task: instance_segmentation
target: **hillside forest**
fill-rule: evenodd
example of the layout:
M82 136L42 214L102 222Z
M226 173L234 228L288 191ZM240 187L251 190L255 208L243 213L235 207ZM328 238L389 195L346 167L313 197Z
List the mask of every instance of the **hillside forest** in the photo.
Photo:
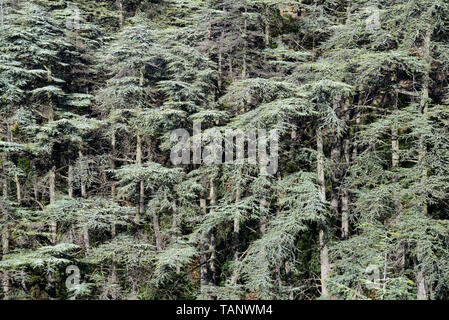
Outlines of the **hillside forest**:
M449 300L449 4L447 0L33 0L0 0L0 299L9 300L216 300L330 300ZM224 149L238 157L225 161ZM258 153L251 152L257 132ZM227 132L243 133L228 137Z

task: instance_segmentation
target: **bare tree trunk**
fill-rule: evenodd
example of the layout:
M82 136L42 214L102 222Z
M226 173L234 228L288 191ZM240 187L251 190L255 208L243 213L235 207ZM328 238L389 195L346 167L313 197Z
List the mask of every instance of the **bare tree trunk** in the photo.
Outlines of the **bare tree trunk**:
M111 284L116 285L118 284L117 269L115 261L114 262L114 258L111 264L111 273L110 280ZM115 132L113 132L111 140L112 150L112 157L115 157L116 153L116 143ZM115 238L117 233L115 220L111 221L111 238L113 239ZM112 181L111 186L111 198L114 202L115 201L116 195L116 188L115 181ZM116 300L118 296L116 288L113 288L111 292L111 299ZM111 169L114 170L115 166L114 159L112 159L111 162Z
M68 196L71 198L73 198L73 177L74 179L73 172L73 167L74 166L70 165L68 167L68 177L67 181L68 189ZM72 223L70 226L69 236L70 240L71 243L75 243L76 235L74 224Z
M143 180L139 182L139 207L138 212L135 218L135 222L139 224L140 218L144 213L145 200L144 187L144 182ZM138 165L142 165L142 156L143 158L142 149L142 139L140 135L138 135L137 138L136 159L136 161ZM155 219L153 215L153 220Z
M341 180L341 139L338 135L334 135L331 151L332 170L331 183L332 181L331 194L331 212L334 217L339 217L339 191ZM334 112L338 115L339 111L339 101L334 101L333 108Z
M3 226L2 231L1 237L2 243L2 252L3 256L9 253L9 227L7 223L8 219L6 209L4 213L3 211L4 221L5 225ZM9 279L9 274L7 271L3 271L2 274L3 300L9 300L10 296ZM5 177L2 182L3 186L3 196L4 200L8 200L8 181L5 174ZM5 170L7 159L7 155L3 153L2 158L2 168L5 173Z
M81 197L83 198L87 198L87 190L86 186L84 182L81 182ZM79 158L81 162L84 161L84 156L81 150L79 150L78 153L79 154Z
M201 292L204 297L208 297L208 286L210 285L209 281L208 264L207 254L208 246L205 240L201 240L201 245L200 243L201 248L200 263L200 282ZM205 216L207 212L207 204L206 199L202 198L201 197L200 202L201 216Z
M161 251L162 249L162 240L160 230L159 219L158 214L156 208L153 208L153 226L155 235L156 247L157 251Z
M112 157L115 157L116 153L116 141L115 132L113 132L111 140L112 150ZM114 202L116 198L116 185L115 181L112 181L111 186L111 198ZM116 233L116 226L115 221L111 221L111 237L115 239ZM110 165L111 169L111 170L115 170L115 163L113 158Z
M10 238L9 232L9 228L7 224L3 226L2 235L2 250L3 256L9 253L9 236ZM8 271L3 271L2 276L3 298L5 300L9 300L10 298L10 288L9 283L10 283Z
M242 79L246 79L247 75L247 48L248 46L247 41L248 43L247 36L248 38L247 29L247 6L245 1L244 23L243 32L245 38L244 39L243 58L242 66L243 64L242 71Z
M56 179L56 168L57 167L53 166L50 171L49 174L49 191L50 203L51 205L55 203L56 201L55 181ZM54 245L56 244L57 232L57 223L56 221L52 221L50 222L51 236L51 244Z
M360 99L356 110L355 113L355 133L356 133L359 127L360 127L361 119L361 114L359 108L362 102L361 101L361 97L358 99ZM355 160L358 154L358 148L355 139L353 141L353 150L352 155L353 161ZM355 136L355 134L353 135Z
M431 39L433 31L432 25L428 22L426 33L424 38L423 53L423 59L426 65L426 71L423 78L420 107L420 110L425 117L427 115L429 102L429 89L431 65L432 61L431 52ZM420 300L427 300L428 297L426 281L422 264L423 259L422 254L421 244L419 240L417 247L418 252L417 257L418 270L416 278L417 280L417 298ZM422 165L425 163L425 158L427 152L424 139L421 138L420 145L420 149L418 163ZM428 208L427 203L423 203L423 214L428 215ZM422 172L423 181L424 181L428 173L427 167ZM429 18L431 18L430 14Z
M3 154L2 157L2 170L5 176L2 181L2 190L3 196L6 200L8 197L8 181L6 175L6 164L8 159L6 154Z
M216 259L216 250L215 245L216 247L215 238L215 229L210 230L210 240L209 244L210 258L210 263L209 267L211 275L211 284L213 285L215 284L216 274L216 265L215 267ZM216 206L217 200L217 195L215 183L211 178L210 185L210 213L213 214L214 212L214 208L212 207Z
M220 37L220 42L218 50L218 89L221 90L222 88L223 67L223 45L224 37L224 33L222 30Z
M0 21L2 28L4 25L4 0L0 0L0 19L1 17Z
M420 300L428 300L428 297L426 280L422 264L423 257L422 246L420 242L418 242L417 247L417 257L418 269L416 277L417 287L417 299Z
M395 120L392 126L391 131L392 158L392 168L395 169L399 167L400 159L400 155L399 134L399 130L397 121ZM402 216L402 209L401 200L397 197L394 202L395 204L395 208L396 214L398 218ZM395 92L393 108L394 106L394 112L398 112L398 91ZM399 177L396 175L394 178L394 182L397 183L399 182Z
M326 297L328 293L326 282L328 277L329 271L329 262L327 240L327 236L325 226L321 226L319 233L320 256L321 270L321 296ZM326 202L325 186L324 163L324 155L323 134L321 128L317 128L317 172L319 188L319 197L322 202Z
M32 181L33 187L34 198L37 203L39 200L39 193L38 184L38 180L36 172L37 172L36 167L33 161L32 169L34 174L33 175Z
M116 4L118 8L119 14L119 26L121 30L123 27L124 20L123 9L123 5L122 0L116 0Z
M73 196L73 166L71 165L69 165L68 170L68 196L72 198Z
M90 249L90 245L89 230L88 226L85 224L84 224L82 229L83 233L83 242L85 250L85 255L87 256ZM81 182L81 197L84 199L88 198L87 197L87 190L86 186L84 182ZM81 150L79 150L79 158L81 162L84 160L84 156Z
M238 260L238 254L239 254L238 250L240 241L239 242L240 234L240 220L239 216L234 218L233 231L233 252L234 250L233 257L234 261L237 262ZM239 203L241 199L241 191L238 186L236 192L236 194L235 203Z
M172 230L173 228L172 242L175 243L178 236L179 236L178 225L178 214L176 201L175 200L174 206L172 220ZM176 273L179 274L180 274L181 270L181 266L177 265L176 268Z
M265 20L266 18L265 25L265 32L264 36L265 46L268 47L269 47L270 43L270 39L271 37L270 32L269 15L270 12L269 7L267 4L265 7L265 13L266 15Z
M332 178L331 199L331 211L334 217L339 216L339 194L338 192L340 180L340 165L341 159L340 142L340 138L335 138L331 152L331 158L333 166Z
M18 175L16 173L14 176L16 187L17 202L20 204L22 200L21 191L21 187Z
M349 236L349 194L348 187L344 180L343 183L341 201L342 231L342 239L347 239ZM343 172L343 177L345 176L350 164L350 131L348 130L345 134L343 141L343 153L344 157ZM350 118L349 114L348 105L346 102L344 105L344 114L345 122L349 123Z
M230 53L229 58L229 63L228 61L229 69L229 81L232 83L234 80L233 73L232 56Z
M240 241L240 221L239 217L235 217L234 219L233 226L233 258L234 262L238 262L239 250L238 252ZM233 273L232 277L231 278L231 283L234 283L233 284L237 283L238 276L239 276L237 268L236 268ZM239 203L241 199L241 191L238 185L237 187L236 194L235 203Z

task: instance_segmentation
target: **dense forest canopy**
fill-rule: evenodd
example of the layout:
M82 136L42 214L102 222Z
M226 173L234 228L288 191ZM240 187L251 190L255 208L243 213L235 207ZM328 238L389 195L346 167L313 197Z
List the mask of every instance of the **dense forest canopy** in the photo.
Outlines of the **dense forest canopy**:
M445 0L77 0L0 0L0 228L1 234L0 297L4 299L290 299L449 299L449 3ZM224 162L214 149L227 150L229 139L216 140L229 130L245 133L231 138L251 150L251 133L264 134L267 156ZM176 150L175 132L179 133L188 149ZM184 157L172 162L179 150ZM240 149L231 143L231 152Z

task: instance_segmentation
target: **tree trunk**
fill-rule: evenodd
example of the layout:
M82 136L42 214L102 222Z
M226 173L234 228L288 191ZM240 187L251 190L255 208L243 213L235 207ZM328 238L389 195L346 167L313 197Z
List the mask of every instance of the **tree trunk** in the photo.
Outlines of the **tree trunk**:
M239 246L240 230L240 217L236 217L234 218L233 231L233 252L234 250L233 257L234 261L237 262L238 260L238 254L239 254L238 250ZM235 203L239 203L241 199L241 190L237 186Z
M56 197L55 184L56 176L55 172L56 170L55 166L53 166L50 171L49 176L49 191L50 203L51 205L55 203L56 201ZM57 222L55 221L51 221L50 223L51 237L51 244L54 245L56 244L57 232Z
M34 198L37 203L39 200L39 193L38 184L38 180L36 172L37 172L35 164L33 162L32 169L34 173L32 179L33 188Z
M321 296L326 297L328 293L326 282L328 277L329 271L329 262L327 240L327 236L325 226L320 226L319 237L320 252L321 274ZM323 134L321 128L317 128L317 172L319 188L319 197L322 202L326 202L325 186L324 163L325 158L324 157Z
M224 37L224 33L222 30L220 37L220 42L218 50L218 89L221 90L222 88L223 67L223 47Z
M115 170L115 165L114 158L116 154L116 144L115 131L114 133L113 131L111 140L112 150L112 157L110 165L111 169L111 170ZM116 185L115 181L111 181L111 197L112 201L116 201ZM115 239L116 233L116 225L115 221L111 221L111 237Z
M162 250L162 240L160 230L159 219L158 214L156 208L155 209L154 207L152 216L153 220L153 226L155 237L156 244L156 248L158 252Z
M8 271L3 271L2 274L3 300L9 300L10 298L10 287L9 283L10 283ZM10 237L9 233L9 229L8 225L4 225L2 232L2 252L3 256L9 253L9 237Z
M207 257L208 245L206 241L205 240L201 240L201 245L200 243L201 248L200 263L200 287L201 293L205 298L209 296L208 293L208 286L210 285L209 280L208 265L207 261L208 261ZM204 218L207 212L207 206L206 199L202 198L200 200L200 204L201 214Z
M144 213L145 198L144 189L144 182L142 179L139 183L139 206L137 214L135 218L135 222L138 224L140 220L140 218ZM142 139L140 135L137 136L136 158L136 162L138 165L142 165L142 160L143 156L142 151ZM155 219L153 214L153 220Z
M111 271L110 280L111 284L116 285L118 284L117 269L115 261L114 262L114 258L111 264ZM116 153L116 144L115 131L114 133L113 131L111 140L112 150L112 157L115 157ZM111 221L111 239L115 238L117 233L115 220ZM112 181L111 186L111 197L112 201L115 201L116 196L116 192L115 181ZM111 292L111 299L116 300L118 296L116 288L114 287ZM112 159L110 164L112 171L113 169L114 171L115 167L114 159Z
M85 250L85 255L87 256L90 249L90 245L89 230L88 226L85 222L82 229L83 233L83 242ZM87 199L87 190L86 186L84 182L81 182L81 196L83 199ZM84 156L81 150L79 150L79 157L81 162L84 161Z
M0 0L0 21L2 28L4 25L4 0Z
M397 121L395 120L392 126L391 131L392 158L392 168L395 169L399 167L400 159L400 155L399 134L399 130ZM396 214L398 218L402 216L402 208L401 201L398 197L394 201ZM393 106L394 110L392 111L397 112L398 110L398 92L396 91L395 93ZM399 178L397 175L393 178L395 183L399 183Z
M123 9L123 5L122 0L116 0L116 4L118 8L119 14L119 26L121 30L123 27L124 20Z
M177 205L175 200L174 206L172 220L172 227L173 231L172 238L172 243L175 243L179 235L178 228L178 220ZM181 266L177 265L176 268L176 273L179 274L180 274L181 270Z
M2 181L2 190L3 196L6 200L8 197L8 181L6 177L6 164L8 159L6 154L3 154L2 157L2 170L5 176Z
M239 250L238 252L240 241L240 220L239 216L234 218L233 227L233 261L237 263L238 262ZM231 278L231 283L235 284L236 282L237 284L238 276L239 276L237 268L235 268L233 274ZM235 203L239 203L241 199L241 191L238 185L237 187L236 194Z
M21 187L18 175L16 173L14 176L16 187L17 202L20 204L22 200L21 191Z
M423 59L426 65L426 71L423 78L420 108L425 118L428 110L429 100L429 89L431 66L432 61L431 52L431 39L433 31L433 27L429 21L424 39L423 50ZM427 287L424 270L422 263L423 258L422 256L421 243L418 241L417 248L418 251L417 258L418 269L417 274L417 298L420 300L427 300L428 298ZM418 161L419 164L424 164L427 151L425 145L425 141L421 138L420 147L421 148ZM423 214L428 215L428 210L427 203L423 203ZM422 174L424 181L428 173L428 171L426 167ZM434 6L430 9L429 20L431 17Z
M6 209L4 213L3 211L4 221L5 225L3 226L2 231L1 237L2 243L2 252L3 256L9 253L9 227L7 223L8 219ZM3 271L2 274L3 300L9 300L10 296L9 279L9 274L7 271ZM5 174L5 177L2 182L3 186L3 196L4 200L8 200L8 181ZM7 159L7 155L3 153L2 158L2 167L4 173L5 171L6 163Z
M229 58L229 63L228 61L229 69L229 80L232 84L233 80L234 82L233 73L232 56L230 53Z
M270 30L269 17L270 9L268 5L266 5L265 8L265 16L266 14L265 20L266 18L265 25L265 32L264 36L265 46L268 47L269 47L270 43Z
M68 196L72 198L73 198L73 166L71 165L69 165L68 170Z
M342 227L342 239L347 239L349 236L349 192L348 187L344 180L343 183L341 201L341 205ZM343 177L345 177L347 171L350 165L350 131L348 130L345 134L343 141L343 154L344 158L343 169ZM347 102L344 105L344 118L347 125L349 122L350 118Z
M71 165L69 165L68 170L68 177L67 181L68 189L68 196L71 198L73 198L73 166ZM70 228L69 234L69 238L71 243L75 243L76 241L76 232L75 227L73 223L71 223Z
M215 267L216 259L216 250L215 245L216 247L215 238L215 229L210 230L209 252L210 250L210 263L209 267L210 271L211 283L213 285L215 285L216 273L216 265ZM210 185L210 214L214 214L214 208L212 207L216 206L217 200L217 195L215 183L211 178Z
M243 30L244 40L243 56L242 67L242 79L246 79L247 75L247 56L248 46L247 41L248 43L247 24L247 6L245 1L244 24Z

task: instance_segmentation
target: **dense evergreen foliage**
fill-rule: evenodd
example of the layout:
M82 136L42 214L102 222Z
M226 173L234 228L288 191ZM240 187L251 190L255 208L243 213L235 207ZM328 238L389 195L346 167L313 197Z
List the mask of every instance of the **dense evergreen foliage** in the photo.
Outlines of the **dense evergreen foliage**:
M103 0L0 0L0 177L1 283L0 298L12 299L449 299L449 198L449 3L445 0ZM188 130L192 144L199 143L194 127L200 122L203 135L199 142L205 149L221 133L231 129L246 132L259 129L278 133L278 165L274 175L248 159L221 164L211 161L175 165L170 158L174 143L170 133L178 128ZM79 269L80 281L70 276Z

